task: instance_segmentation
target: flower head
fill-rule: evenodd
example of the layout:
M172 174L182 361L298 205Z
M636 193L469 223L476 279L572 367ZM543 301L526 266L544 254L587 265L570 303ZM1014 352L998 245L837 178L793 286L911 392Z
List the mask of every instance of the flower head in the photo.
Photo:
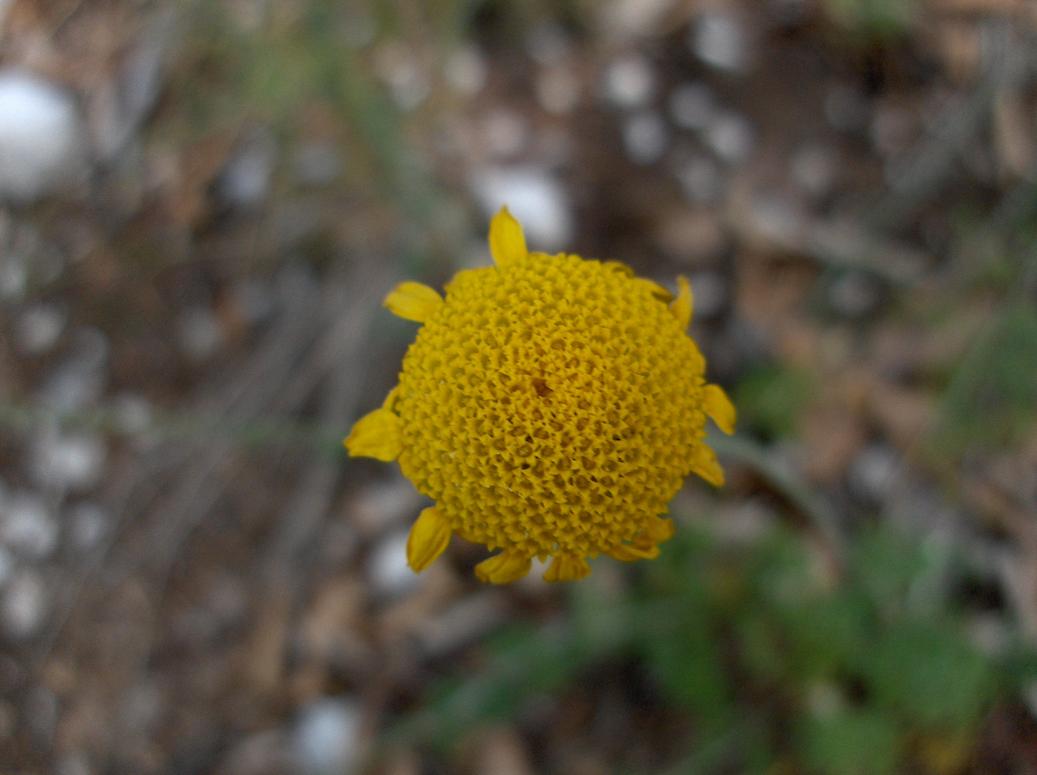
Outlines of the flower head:
M437 504L422 511L412 529L406 553L412 569L422 571L446 548L453 534L500 552L475 567L477 577L489 583L509 583L527 574L533 557L552 560L544 576L549 581L574 580L590 574L587 559L604 553L622 561L654 558L673 531L673 521L661 517L690 472L719 487L724 475L704 437L707 416L730 434L736 411L720 387L704 382L705 359L686 331L692 315L691 288L679 277L677 297L621 264L528 251L520 224L503 208L492 221L488 243L496 266L460 271L446 287L445 297L421 283L403 282L388 295L385 305L398 316L423 324L404 358L399 381L380 408L357 421L345 443L350 455L398 461L404 475Z

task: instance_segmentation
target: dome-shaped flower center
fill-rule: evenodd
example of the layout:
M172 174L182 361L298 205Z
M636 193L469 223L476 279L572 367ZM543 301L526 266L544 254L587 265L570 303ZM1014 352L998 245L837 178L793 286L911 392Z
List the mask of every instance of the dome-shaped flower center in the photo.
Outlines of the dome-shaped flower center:
M387 298L387 306L402 317L424 323L405 357L399 384L382 407L358 421L346 442L350 454L399 461L403 473L437 505L424 510L413 527L408 545L408 562L420 571L445 549L453 533L501 552L475 568L480 579L501 584L526 574L532 557L555 558L544 577L552 581L580 578L590 572L585 559L604 553L625 561L656 557L659 543L672 535L672 523L659 517L691 471L719 486L724 475L703 439L707 415L730 433L735 411L720 388L704 383L704 361L694 341L684 333L692 313L690 287L682 278L676 300L655 283L635 277L625 266L567 255L528 254L520 227L504 210L493 221L489 242L497 266L460 272L447 287L445 300L430 287L402 282Z
M447 288L446 301L426 323L404 359L396 407L402 430L401 470L446 513L454 530L470 541L541 556L564 552L590 557L634 539L668 504L687 475L704 432L703 358L649 284L632 278L620 268L574 257L533 254L511 266L464 271Z

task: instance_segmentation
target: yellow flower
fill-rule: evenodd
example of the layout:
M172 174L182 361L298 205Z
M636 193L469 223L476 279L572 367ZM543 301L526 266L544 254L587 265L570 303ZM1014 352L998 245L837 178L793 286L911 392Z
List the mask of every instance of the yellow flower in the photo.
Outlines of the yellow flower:
M407 549L409 566L420 572L445 550L453 533L501 552L475 566L476 577L488 583L509 583L527 574L533 557L552 560L544 576L549 581L578 580L591 572L587 560L603 553L623 561L654 558L673 533L673 521L661 517L690 472L720 487L724 474L704 440L707 415L726 433L732 433L736 411L720 387L704 383L704 358L686 331L692 315L691 288L679 277L677 297L618 263L528 251L520 224L504 208L492 220L488 242L496 266L460 271L447 286L445 297L421 283L402 282L387 297L385 305L398 316L423 324L404 359L398 385L380 408L357 421L345 443L350 455L399 461L402 472L437 505L424 509L412 528Z

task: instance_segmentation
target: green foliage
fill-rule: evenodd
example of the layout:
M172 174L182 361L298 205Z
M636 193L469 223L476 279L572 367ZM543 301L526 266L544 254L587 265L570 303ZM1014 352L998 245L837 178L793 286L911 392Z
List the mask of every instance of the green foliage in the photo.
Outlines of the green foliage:
M684 527L628 593L590 583L573 588L570 615L543 628L514 629L496 641L487 665L464 680L450 683L407 723L423 737L441 744L476 725L517 715L532 698L565 691L579 677L619 659L636 658L656 683L660 703L688 716L694 731L688 752L671 772L766 771L778 763L797 771L845 775L899 772L914 766L918 740L928 741L932 749L966 756L990 707L1034 671L1020 668L1037 662L1029 653L993 658L978 651L965 634L964 611L949 595L949 558L888 528L864 532L837 579L798 535L778 529L751 546L725 547L701 532Z
M800 722L798 743L803 752L804 761L812 771L832 775L884 775L895 772L903 743L901 732L892 718L870 710L843 710L817 717L809 717Z
M1005 447L1017 443L1033 428L1037 414L1037 309L1027 300L1009 306L996 317L987 333L975 343L952 377L943 401L940 423L932 441L945 454L959 455L968 446L991 447Z
M739 423L744 428L752 428L771 438L793 435L802 413L814 391L813 375L804 369L786 366L769 366L753 371L740 381L735 394L735 404L739 409Z
M916 10L914 0L826 0L826 6L834 20L849 31L867 40L882 41L902 36L908 31Z

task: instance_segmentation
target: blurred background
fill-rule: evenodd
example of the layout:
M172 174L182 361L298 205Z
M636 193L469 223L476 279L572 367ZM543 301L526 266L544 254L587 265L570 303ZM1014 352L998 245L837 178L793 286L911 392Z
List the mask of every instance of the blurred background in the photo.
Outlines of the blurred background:
M1037 773L1037 6L1026 0L182 0L0 0L0 770L20 775L179 774L280 775L815 773ZM693 332L740 411L738 436L715 440L730 479L721 491L692 480L672 505L679 533L655 563L596 562L587 582L554 588L534 577L506 589L481 586L470 573L485 551L456 539L445 558L417 577L404 566L406 532L424 502L393 466L346 459L340 443L354 419L381 404L416 328L380 308L385 292L405 277L439 286L461 267L488 264L487 218L506 202L523 222L532 248L622 260L671 288L678 272L692 277L697 308Z

